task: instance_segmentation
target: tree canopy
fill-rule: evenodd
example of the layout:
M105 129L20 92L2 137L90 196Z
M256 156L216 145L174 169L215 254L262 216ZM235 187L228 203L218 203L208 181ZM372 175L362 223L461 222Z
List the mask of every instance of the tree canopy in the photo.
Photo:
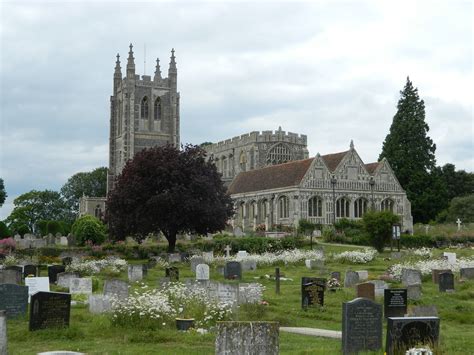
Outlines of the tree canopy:
M0 208L3 205L7 196L5 189L4 182L2 178L0 178Z
M128 161L122 172L117 179L115 187L108 195L106 213L110 234L116 239L122 240L128 235L134 235L143 237L150 233L163 232L169 243L169 251L173 251L175 247L177 234L186 232L203 234L224 229L228 219L233 213L233 204L225 189L215 166L205 159L205 151L198 146L186 145L183 150L168 145L143 150L135 155L133 159Z
M90 172L79 172L70 177L60 190L62 195L73 212L77 214L79 209L79 198L83 196L104 197L106 196L107 179L107 167L99 167Z

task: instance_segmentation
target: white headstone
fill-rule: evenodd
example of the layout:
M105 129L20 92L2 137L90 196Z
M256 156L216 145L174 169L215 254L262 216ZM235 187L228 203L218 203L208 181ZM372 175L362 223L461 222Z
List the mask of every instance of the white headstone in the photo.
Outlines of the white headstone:
M227 245L224 250L226 251L226 257L230 257L230 251L232 250L230 246L228 245Z
M91 295L93 294L89 295L89 312L91 313L98 314L110 311L112 307L110 297L102 295Z
M206 263L211 263L213 261L214 257L214 252L212 251L208 252L202 252L202 256L204 259Z
M70 280L75 279L73 278L78 278L81 276L77 273L73 272L62 272L64 273L59 273L57 276L57 285L62 287L69 288L70 286Z
M141 265L128 265L128 279L130 282L134 282L139 281L143 279L143 266Z
M239 304L246 303L258 303L262 301L263 292L263 288L264 289L262 285L258 283L240 283L239 286Z
M8 354L7 345L8 344L7 337L7 323L6 318L7 320L6 311L4 310L0 310L0 354L2 355L6 355Z
M248 255L247 251L238 251L237 256L236 254L236 259L239 260L241 260L247 257Z
M445 253L444 251L443 256L447 259L448 263L452 264L456 264L457 258L457 257L456 253L446 252Z
M206 264L200 264L196 266L196 280L209 280L209 266Z
M26 277L25 280L25 285L28 286L28 295L30 296L37 292L41 291L50 292L50 290L49 277Z
M92 279L90 278L74 278L70 280L69 287L69 292L72 294L92 294Z
M250 259L249 258L244 260L241 263L242 271L252 271L257 269L257 262L254 258Z
M238 303L239 297L239 285L233 284L218 283L217 288L217 292L219 300L219 301L232 304L235 305Z
M67 237L63 236L61 236L60 239L60 245L64 246L68 246L68 241Z
M358 273L359 277L359 281L364 281L368 280L368 271L366 270L361 270L359 271L355 271Z

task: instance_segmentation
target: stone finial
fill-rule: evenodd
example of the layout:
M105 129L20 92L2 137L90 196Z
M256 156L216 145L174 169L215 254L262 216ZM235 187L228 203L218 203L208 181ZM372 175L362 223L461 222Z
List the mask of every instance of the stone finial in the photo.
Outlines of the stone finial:
M350 150L354 150L354 143L352 139L351 138L350 146Z
M132 77L134 77L135 73L135 66L133 52L133 46L131 42L129 48L130 48L128 57L127 62L127 76Z
M122 74L121 73L120 59L120 55L118 53L116 57L117 58L115 68L114 77L121 78Z
M160 65L160 61L158 57L156 60L156 65L155 69L154 78L155 81L159 79L162 79Z
M171 53L169 69L169 73L176 73L177 70L175 58L175 52L174 48L172 48Z

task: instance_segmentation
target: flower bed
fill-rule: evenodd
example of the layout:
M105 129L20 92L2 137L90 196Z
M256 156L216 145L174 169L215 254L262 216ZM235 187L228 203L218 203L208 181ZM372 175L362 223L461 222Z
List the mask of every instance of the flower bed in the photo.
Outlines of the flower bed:
M374 260L378 253L375 249L367 248L361 251L348 251L337 254L332 254L331 256L332 260L337 261L343 263L348 262L346 263L364 264Z
M104 271L110 274L118 274L121 272L126 270L128 265L126 260L118 258L105 258L107 259L93 260L87 260L73 259L72 263L66 266L66 272L77 272L81 275L92 275L97 274Z
M474 258L472 257L470 258L461 258L457 259L455 263L450 263L444 259L437 259L423 260L415 262L407 262L395 264L391 266L388 270L389 274L393 276L394 278L399 279L401 278L402 268L419 270L423 275L430 275L433 269L448 269L454 272L458 272L460 268L474 267Z

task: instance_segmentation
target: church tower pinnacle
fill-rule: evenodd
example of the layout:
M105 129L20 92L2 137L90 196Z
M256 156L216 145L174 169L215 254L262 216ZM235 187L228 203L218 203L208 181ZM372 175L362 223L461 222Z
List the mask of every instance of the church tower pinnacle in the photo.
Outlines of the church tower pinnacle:
M134 78L135 76L135 66L133 52L133 46L131 42L129 48L130 48L127 63L127 77L130 78Z
M173 74L177 74L177 69L176 64L174 52L175 53L174 47L171 51L171 54L169 68L169 76Z
M154 81L158 81L158 80L162 79L161 73L160 64L159 58L156 59L156 64L154 76Z
M114 76L114 94L117 90L117 89L119 86L122 79L122 76L120 62L120 56L121 55L117 54L117 58L115 67Z

